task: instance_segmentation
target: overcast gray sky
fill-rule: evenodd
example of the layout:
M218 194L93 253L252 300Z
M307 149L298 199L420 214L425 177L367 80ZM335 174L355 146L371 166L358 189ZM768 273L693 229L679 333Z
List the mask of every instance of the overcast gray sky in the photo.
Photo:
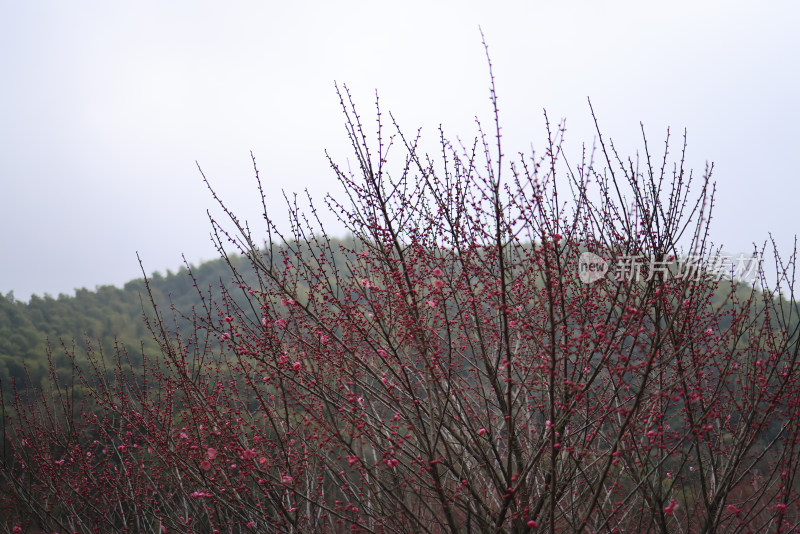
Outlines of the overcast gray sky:
M800 2L677 1L449 2L377 2L135 1L0 1L0 292L26 299L32 294L71 294L75 288L122 283L140 275L135 253L139 251L149 272L180 267L182 253L193 263L217 257L210 242L206 209L215 208L195 166L196 160L238 214L257 223L260 211L248 151L254 151L275 213L283 211L280 190L309 190L318 197L335 187L324 149L343 162L349 154L333 82L347 83L365 114L372 112L376 88L383 104L408 128L420 127L434 138L440 122L451 135L474 136L473 117L488 117L488 76L478 26L484 30L494 62L508 154L527 148L543 136L542 108L555 119L566 118L568 143L593 142L586 96L590 96L606 135L616 138L626 154L638 148L640 120L652 141L661 143L667 125L677 134L688 128L690 163L700 174L706 161L715 161L718 198L712 236L729 251L748 251L772 232L785 250L790 249L797 226L800 67Z

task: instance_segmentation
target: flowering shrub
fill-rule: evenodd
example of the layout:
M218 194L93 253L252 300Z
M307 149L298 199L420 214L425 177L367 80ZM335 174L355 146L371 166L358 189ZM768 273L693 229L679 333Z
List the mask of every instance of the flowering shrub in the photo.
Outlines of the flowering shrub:
M495 134L480 133L474 145L459 149L442 138L440 162L417 153L418 139L387 133L379 112L377 141L370 143L346 91L339 93L358 166L355 174L331 164L347 195L326 203L353 236L345 241L329 238L313 205L307 213L290 203L291 228L279 229L266 212L267 244L260 247L247 226L228 211L230 228L212 220L221 253L231 245L248 258L258 281L252 284L231 264L234 286L185 317L156 308L150 328L162 352L148 355L137 372L126 371L124 347L114 355L90 354L96 373L78 373L70 390L53 375L52 389L4 399L1 514L7 531L138 532L710 532L789 531L798 528L797 489L800 443L796 315L782 298L700 271L691 277L680 271L678 258L712 254L707 238L713 194L709 171L695 184L679 159L671 168L666 150L660 167L647 151L641 162L623 161L601 136L598 152L567 163L560 147L564 129L548 127L546 151L508 163L502 151L494 89ZM661 261L663 270L645 266L640 276L581 281L578 262L584 251L605 259L638 256ZM390 146L405 150L396 167L390 167ZM106 366L113 360L117 370L109 381ZM79 399L71 393L79 386L90 392Z

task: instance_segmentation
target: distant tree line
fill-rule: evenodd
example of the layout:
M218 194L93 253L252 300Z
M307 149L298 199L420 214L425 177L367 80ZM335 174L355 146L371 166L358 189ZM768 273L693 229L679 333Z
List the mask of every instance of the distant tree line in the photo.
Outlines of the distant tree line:
M122 288L107 285L91 290L84 288L76 290L74 295L61 294L57 297L33 295L28 302L15 299L12 291L0 297L0 380L6 392L14 382L19 389L31 384L38 387L48 378L48 354L51 354L56 371L66 380L70 372L70 363L64 354L63 343L72 353L84 353L89 350L111 354L117 344L124 345L133 362L141 362L142 351L158 352L158 346L147 328L145 319L152 308L145 286L144 278L128 281ZM221 258L193 267L191 277L186 266L175 272L167 271L166 276L156 272L149 279L152 294L160 307L168 309L172 306L177 310L188 313L194 307L202 304L201 293L218 293L221 286L230 283L229 268ZM242 262L241 258L233 257L232 262Z

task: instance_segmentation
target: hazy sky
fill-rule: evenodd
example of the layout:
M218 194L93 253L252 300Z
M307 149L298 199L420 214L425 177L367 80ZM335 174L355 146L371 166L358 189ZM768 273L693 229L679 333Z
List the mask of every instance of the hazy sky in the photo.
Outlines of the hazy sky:
M494 62L508 155L535 145L543 136L542 108L554 119L567 118L567 143L593 142L586 96L591 97L605 134L617 140L626 155L639 148L639 121L643 122L652 143L661 144L667 125L677 134L688 128L690 164L701 174L706 161L715 161L718 196L712 236L730 251L748 251L772 232L784 250L789 250L798 227L795 214L800 180L798 161L800 138L800 3L715 1L629 2L340 2L68 1L0 1L0 292L26 299L33 293L55 295L107 283L120 284L139 275L138 250L148 272L180 267L182 253L193 263L215 257L206 210L217 212L195 165L196 160L236 213L258 224L260 206L248 152L255 152L274 213L283 213L281 192L308 189L318 198L336 186L324 150L343 162L350 155L333 82L346 83L366 116L372 112L376 88L383 104L409 129L419 127L434 139L440 122L451 135L472 138L474 116L488 117L488 75L478 27L484 30Z

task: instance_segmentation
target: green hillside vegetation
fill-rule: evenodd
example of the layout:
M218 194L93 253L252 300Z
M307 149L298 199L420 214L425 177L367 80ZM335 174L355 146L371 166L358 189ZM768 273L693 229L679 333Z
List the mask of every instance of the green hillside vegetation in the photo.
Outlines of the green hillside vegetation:
M184 266L174 272L168 270L165 276L157 272L148 277L149 292L144 277L129 281L121 288L109 285L98 287L94 290L77 289L74 296L62 294L57 297L33 295L27 303L15 299L12 292L0 297L0 384L7 393L13 384L21 391L30 385L47 389L50 358L62 385L71 385L72 360L65 353L75 354L77 364L85 369L88 363L86 355L101 356L111 366L117 361L117 357L109 357L124 349L127 356L123 359L135 368L141 365L143 354L157 359L162 350L147 325L152 323L154 302L165 323L173 328L188 327L192 317L212 317L217 310L208 310L209 303L220 304L223 291L240 304L241 286L258 287L257 273L244 256L233 254L196 265ZM334 253L333 263L341 265L347 260L343 254ZM352 239L333 240L334 247L339 244L352 245ZM320 252L306 249L296 254L318 256Z
M49 356L62 385L71 385L71 361L65 352L77 355L78 366L86 367L86 353L103 356L112 355L122 347L128 356L124 360L135 368L141 365L143 355L157 356L162 349L147 327L153 316L153 301L168 324L178 327L193 316L201 317L213 315L214 310L204 309L208 302L219 303L223 288L230 292L230 298L237 300L237 287L243 285L258 286L256 272L242 255L229 255L196 266L182 267L175 272L169 271L164 275L157 272L148 277L150 293L143 277L130 281L121 288L108 285L98 287L94 290L77 289L74 296L62 294L57 297L35 295L26 303L15 299L12 293L0 297L0 381L5 392L14 384L21 390L28 386L45 387L48 380ZM739 283L735 289L729 281L722 281L710 304L718 309L725 308L732 296L734 300L746 300L753 288ZM796 309L787 300L781 299L793 331L798 323ZM333 253L336 257L327 259L340 266L347 262L345 255ZM337 245L354 246L352 238L333 242L335 251ZM720 327L726 328L731 319L721 312ZM320 253L304 250L303 255ZM105 358L110 364L117 358Z
M35 386L43 385L48 371L48 353L52 354L54 366L62 378L67 378L70 373L70 361L64 354L63 344L78 355L90 351L111 355L117 346L124 346L132 363L141 362L143 352L156 355L160 348L148 330L146 320L152 317L152 306L143 277L126 283L123 288L108 285L99 287L94 290L78 289L73 296L62 294L57 297L33 295L27 303L15 300L12 293L0 297L0 379L6 391L13 382L21 389L29 382ZM148 278L153 297L160 310L169 313L170 307L188 313L202 304L201 294L219 293L220 287L231 283L231 269L222 258L193 266L191 272L196 281L196 287L187 267L163 275L156 273ZM229 260L235 265L244 263L241 257L233 257Z

